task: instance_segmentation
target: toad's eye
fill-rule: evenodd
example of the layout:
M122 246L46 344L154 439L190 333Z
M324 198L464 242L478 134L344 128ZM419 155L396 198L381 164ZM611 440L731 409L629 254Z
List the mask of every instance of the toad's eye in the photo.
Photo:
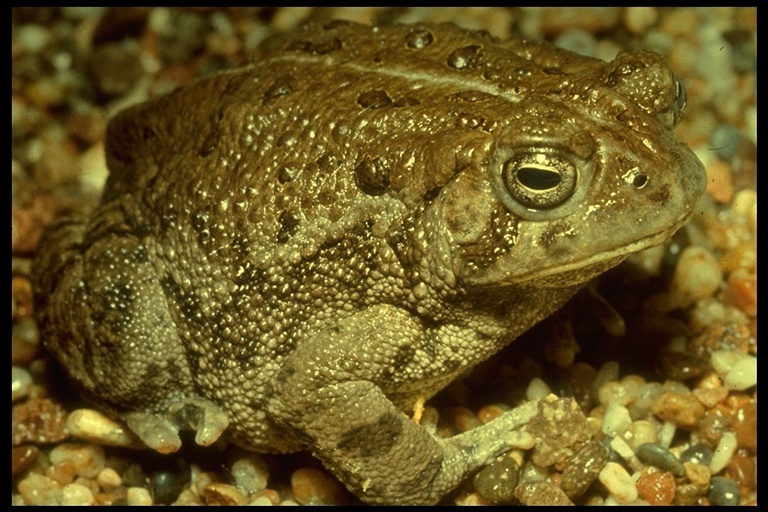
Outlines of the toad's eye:
M511 197L524 206L538 210L548 209L560 205L573 195L578 181L578 173L576 167L571 163L556 156L542 153L526 153L504 163L502 174L505 186Z
M673 126L677 125L681 119L685 110L687 98L685 88L679 78L673 74L675 93L675 98L672 106L673 116Z

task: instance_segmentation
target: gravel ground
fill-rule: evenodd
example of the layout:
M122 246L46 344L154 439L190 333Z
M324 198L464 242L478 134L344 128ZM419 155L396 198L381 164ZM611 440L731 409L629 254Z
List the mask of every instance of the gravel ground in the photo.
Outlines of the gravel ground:
M665 56L688 89L688 109L676 135L691 146L707 168L709 186L694 220L665 245L640 253L599 279L563 313L542 324L428 403L421 422L437 422L439 433L449 435L472 428L521 403L554 394L567 399L545 399L554 419L530 425L516 449L479 472L443 501L447 504L756 504L756 8L656 8L567 9L511 8L261 8L239 9L195 8L17 8L12 11L12 334L12 504L348 504L357 502L309 455L275 456L250 454L231 447L185 448L176 456L160 457L143 449L117 424L81 403L42 352L33 317L30 283L31 261L41 232L55 217L70 211L86 212L94 206L107 173L103 156L103 135L110 114L218 69L247 64L260 40L310 19L344 18L362 22L450 21L503 38L514 36L548 40L575 51L611 60L620 49L650 48Z

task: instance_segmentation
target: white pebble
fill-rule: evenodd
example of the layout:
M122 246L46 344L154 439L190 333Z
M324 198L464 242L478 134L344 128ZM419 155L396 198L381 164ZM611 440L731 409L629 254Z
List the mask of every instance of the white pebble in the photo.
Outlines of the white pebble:
M144 444L123 424L116 421L97 411L89 409L81 409L71 412L67 419L66 427L70 434L75 437L96 443L106 445L133 448L143 448Z
M620 464L613 462L608 462L597 477L610 493L618 501L623 504L631 503L638 499L638 494L636 486L630 475Z
M90 444L70 443L63 443L51 449L50 456L50 460L53 465L60 465L68 462L72 464L75 471L76 475L88 478L94 478L103 470L105 463L105 455L102 447L97 445Z
M738 443L735 434L732 432L725 432L721 437L708 468L714 476L715 475L725 468L730 463L731 459L737 448Z
M757 358L746 354L742 359L737 362L726 374L723 379L723 383L726 388L732 390L737 390L741 391L755 386L757 382Z
M537 401L547 396L551 393L551 389L542 379L538 378L533 378L530 382L527 388L526 392L526 396L529 401Z
M738 352L727 350L713 350L710 355L710 363L717 374L722 378L745 356Z
M272 506L273 504L271 500L266 496L262 495L252 500L249 504L251 506Z
M144 506L153 504L152 499L148 490L144 488L138 487L129 487L126 492L126 499L128 504L131 505Z
M528 432L523 430L516 430L507 434L505 438L507 441L504 443L510 448L515 448L525 450L531 449L535 446L536 442L535 438Z
M114 469L107 467L102 470L99 474L96 479L97 482L101 488L106 490L113 489L118 487L122 484L122 480L119 474Z
M632 424L625 434L624 437L628 444L634 449L643 444L648 443L657 443L657 427L648 420L639 420L632 423Z
M232 465L231 474L237 488L246 493L253 493L266 488L269 475L268 466L259 455L252 454L238 460Z
M658 432L658 444L666 448L670 448L673 439L677 429L677 426L673 423L669 421L665 421L661 427Z
M679 307L685 307L699 300L710 297L718 290L722 281L722 271L717 260L707 249L697 246L688 246L681 254L677 264L671 286L672 293L675 299L675 304Z
M30 53L35 53L39 52L47 45L50 40L50 36L51 32L46 27L35 24L26 24L17 28L16 31L15 39L23 49Z
M23 500L26 505L61 505L62 491L60 484L54 480L43 475L34 473L30 473L18 483L18 488Z
M608 436L614 436L623 434L631 425L632 421L628 409L622 405L616 403L612 403L607 406L603 417L603 421L601 427L601 431Z
M658 13L655 7L626 7L623 12L623 18L625 25L629 31L636 35L643 34L647 28L655 24L658 18Z
M26 369L12 365L12 401L25 397L29 392L31 388L33 380L31 374Z
M614 437L610 444L613 450L621 456L629 465L634 471L642 469L643 465L636 456L632 448L620 437Z
M62 505L66 505L89 506L94 504L94 497L90 489L83 485L74 483L63 486L62 495Z

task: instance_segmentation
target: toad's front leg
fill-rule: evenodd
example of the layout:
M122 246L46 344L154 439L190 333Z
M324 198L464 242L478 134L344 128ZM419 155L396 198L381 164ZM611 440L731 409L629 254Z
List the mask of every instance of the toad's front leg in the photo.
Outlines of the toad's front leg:
M434 356L434 347L427 347L421 322L404 310L381 304L348 317L304 342L287 360L273 382L268 407L273 419L293 429L333 473L353 492L366 502L388 504L432 504L459 484L466 475L508 449L514 438L511 432L536 415L536 404L532 403L502 416L486 425L453 438L437 439L397 407L388 396L409 393L444 370Z

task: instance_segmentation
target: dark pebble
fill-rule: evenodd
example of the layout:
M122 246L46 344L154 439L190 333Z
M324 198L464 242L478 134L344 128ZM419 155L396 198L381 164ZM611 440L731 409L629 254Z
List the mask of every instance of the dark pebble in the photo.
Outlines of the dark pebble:
M473 481L475 489L482 498L494 504L506 504L515 502L514 495L514 491L519 479L519 468L515 460L509 457L505 457L494 462L477 473Z
M678 458L663 446L653 443L644 443L637 448L636 453L638 459L647 464L652 465L658 468L671 473L676 477L684 477L686 474L685 468Z
M728 505L739 505L740 491L736 482L728 478L720 476L716 476L711 479L708 496L710 503L713 505L723 506Z
M12 478L14 478L30 467L37 459L39 455L39 449L33 445L25 445L21 446L12 447Z
M734 125L726 123L721 123L716 126L712 132L709 142L710 147L720 159L726 162L730 162L736 153L743 136L739 128Z
M587 440L569 461L562 475L562 482L561 487L563 491L570 499L574 500L580 497L590 486L607 462L610 452L609 448L602 443L594 440Z
M191 480L191 472L189 464L183 458L179 457L174 460L172 466L168 468L157 470L150 475L150 492L155 503L162 504L169 504L174 502L178 497L180 493Z

